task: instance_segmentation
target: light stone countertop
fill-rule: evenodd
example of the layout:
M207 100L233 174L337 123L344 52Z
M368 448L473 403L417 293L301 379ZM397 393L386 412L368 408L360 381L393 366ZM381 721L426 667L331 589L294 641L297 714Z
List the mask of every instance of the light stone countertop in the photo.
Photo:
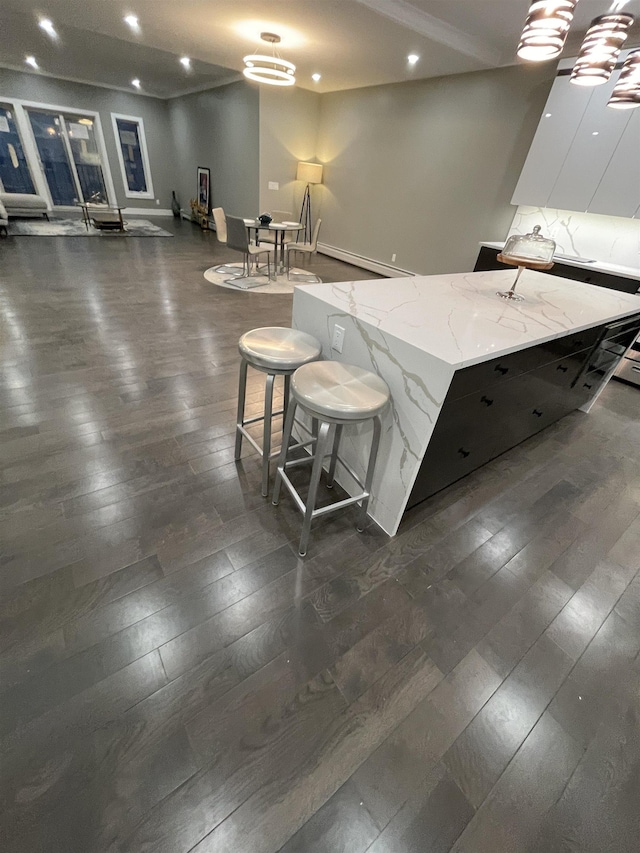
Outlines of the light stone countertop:
M598 287L525 269L516 291L526 298L524 302L508 302L499 298L495 292L509 289L516 275L516 268L508 270L311 285L302 286L305 292L335 309L375 328L386 336L391 336L429 354L450 367L459 369L640 312L640 296Z
M553 257L556 263L588 270L593 270L639 281L638 282L638 287L640 291L640 270L631 267L594 260L576 258L565 255ZM498 250L503 250L505 242L499 242L483 241L479 245Z

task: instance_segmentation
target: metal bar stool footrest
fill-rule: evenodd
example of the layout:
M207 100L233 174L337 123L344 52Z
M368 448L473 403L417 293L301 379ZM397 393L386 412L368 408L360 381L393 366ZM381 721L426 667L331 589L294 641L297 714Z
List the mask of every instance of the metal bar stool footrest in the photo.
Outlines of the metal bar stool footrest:
M292 378L291 395L286 414L272 500L273 505L278 505L282 483L304 516L299 546L299 556L306 556L312 521L321 516L355 505L360 505L356 527L361 532L366 523L369 500L371 496L374 470L382 432L381 413L388 407L390 396L388 386L378 375L357 366L331 361L305 364L296 370ZM312 420L313 439L303 445L313 444L312 469L306 503L302 500L287 473L287 469L303 461L287 459L298 405ZM373 433L369 452L364 485L355 472L338 455L344 425L363 424L370 421L373 425ZM327 486L332 487L338 460L363 491L356 495L316 508L317 493L323 470L324 459L330 457ZM329 436L334 427L331 443Z

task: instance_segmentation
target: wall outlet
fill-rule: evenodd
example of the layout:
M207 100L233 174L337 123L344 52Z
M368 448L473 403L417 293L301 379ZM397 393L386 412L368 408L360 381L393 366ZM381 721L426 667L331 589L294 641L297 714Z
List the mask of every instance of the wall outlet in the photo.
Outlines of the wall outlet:
M156 199L156 203L159 207L160 203L160 199Z
M268 189L271 190L275 190L275 191L279 190L279 182L272 181L268 181Z
M345 328L335 324L333 333L332 344L332 349L339 353L342 353L343 349L345 334Z
M394 262L396 261L396 253L393 253L391 257L391 261Z

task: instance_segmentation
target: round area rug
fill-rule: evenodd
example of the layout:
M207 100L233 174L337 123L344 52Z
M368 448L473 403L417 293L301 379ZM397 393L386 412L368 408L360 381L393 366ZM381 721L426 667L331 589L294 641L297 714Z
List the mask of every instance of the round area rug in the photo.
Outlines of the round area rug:
M234 284L233 277L244 268L241 262L210 267L204 273L205 279L211 283L232 290L239 290L261 294L283 294L292 293L295 285L321 283L321 278L303 269L292 267L290 271L290 281L285 274L279 274L275 280L268 281L266 275L254 274L249 277L240 279Z

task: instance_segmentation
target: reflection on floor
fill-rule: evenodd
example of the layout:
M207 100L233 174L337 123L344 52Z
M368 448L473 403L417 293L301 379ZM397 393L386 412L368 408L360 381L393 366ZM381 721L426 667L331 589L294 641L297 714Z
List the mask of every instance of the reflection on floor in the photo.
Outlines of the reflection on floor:
M236 467L232 454L238 336L248 328L290 321L291 297L237 293L209 286L203 270L236 256L191 225L157 219L157 224L177 233L174 240L9 239L1 244L0 581L2 804L0 831L6 853L188 853L320 853L587 851L626 853L637 850L640 765L640 547L640 394L630 386L611 385L590 417L576 413L412 511L393 541L371 528L358 536L349 511L317 524L309 559L295 557L300 519L286 499L276 511L260 497L258 460L250 454ZM310 266L325 280L374 277L319 255ZM261 377L253 376L249 398L260 407Z

